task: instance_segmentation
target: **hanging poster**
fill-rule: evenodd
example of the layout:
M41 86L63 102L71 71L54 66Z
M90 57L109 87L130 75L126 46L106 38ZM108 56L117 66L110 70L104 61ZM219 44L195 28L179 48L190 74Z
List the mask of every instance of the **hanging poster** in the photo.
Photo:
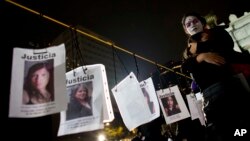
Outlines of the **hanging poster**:
M77 68L71 71L66 73L66 79L67 91L69 99L68 104L68 108L66 111L62 111L61 113L60 128L59 126L58 136L77 133L82 132L90 131L104 128L103 122L107 121L111 121L114 119L113 110L111 105L108 85L107 80L106 73L104 65L100 64L91 65L83 66Z
M14 48L13 52L12 71L11 80L10 105L9 112L9 117L20 117L25 118L38 117L60 112L61 111L67 108L66 86L65 83L66 79L65 74L65 48L64 44L60 44L62 45L48 47L43 49L34 49Z
M190 115L187 108L182 96L177 85L175 86L160 90L157 91L158 98L161 108L162 111L167 124L172 124L170 123L176 122L183 119L190 117Z
M197 100L194 94L192 93L187 95L186 96L187 100L189 109L190 111L191 119L193 120L199 118L199 113L197 105Z
M197 99L196 104L197 109L199 114L199 120L201 124L201 125L206 126L206 119L205 114L203 110L203 99Z
M113 94L117 104L124 123L125 125L130 131L135 128L141 125L150 121L152 117L151 114L150 109L144 107L148 107L148 105L145 99L139 83L133 72L132 72L111 90Z
M150 109L151 117L150 121L155 119L160 116L160 111L159 104L156 93L153 82L151 77L145 80L140 82L140 86L142 90L143 94L144 97L148 105L149 111Z
M187 100L190 111L192 121L193 120L197 118L198 118L201 124L202 125L206 126L206 122L205 115L203 111L203 101L204 101L202 93L198 92L199 93L192 94L194 93L187 95Z

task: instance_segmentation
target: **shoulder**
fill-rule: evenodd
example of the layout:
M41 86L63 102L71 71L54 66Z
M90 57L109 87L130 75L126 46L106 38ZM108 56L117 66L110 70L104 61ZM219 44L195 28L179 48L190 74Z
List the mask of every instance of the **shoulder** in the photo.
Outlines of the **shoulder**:
M30 99L28 92L25 90L23 90L23 104L25 104L29 103Z
M225 28L227 27L225 26L216 26L210 29L211 32L222 33L228 33Z

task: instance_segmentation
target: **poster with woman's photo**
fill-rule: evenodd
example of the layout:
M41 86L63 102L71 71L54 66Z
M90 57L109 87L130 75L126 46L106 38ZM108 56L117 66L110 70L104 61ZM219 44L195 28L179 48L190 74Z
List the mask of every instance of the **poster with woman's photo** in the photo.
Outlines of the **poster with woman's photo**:
M75 84L75 85L70 86L67 88L69 93L68 93L70 100L68 104L68 108L66 111L66 120L71 120L73 119L85 117L94 115L93 114L92 105L92 90L93 88L92 81L90 81L88 82Z
M177 85L175 86L160 90L157 91L158 98L161 108L162 111L164 115L165 120L167 124L172 124L170 123L176 122L183 119L190 117L187 107L179 90L178 86Z
M67 108L66 86L65 83L66 78L65 75L65 48L64 44L57 46L52 46L47 48L41 49L34 49L14 48L13 54L11 85L10 102L9 117L21 117L25 118L38 117L60 112L61 111Z
M113 115L113 111L112 107L107 109L103 109L112 105L107 105L107 101L104 99L110 99L109 94L109 90L104 65L100 64L95 64L93 65L82 66L75 69L66 73L66 80L68 100L68 107L66 111L61 112L60 124L58 134L58 136L83 132L96 130L104 128L104 122L106 111L108 111L111 119Z

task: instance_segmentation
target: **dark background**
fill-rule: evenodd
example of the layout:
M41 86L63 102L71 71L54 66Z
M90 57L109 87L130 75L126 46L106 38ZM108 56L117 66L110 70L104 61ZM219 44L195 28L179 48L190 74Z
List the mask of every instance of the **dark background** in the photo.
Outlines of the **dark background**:
M113 41L117 44L128 50L160 63L164 63L170 60L176 60L180 59L181 53L185 46L185 41L186 37L181 26L181 18L185 13L195 11L203 15L205 15L211 12L218 16L218 23L225 22L223 23L228 24L228 18L229 14L235 14L239 16L243 15L244 12L250 10L249 2L242 0L209 0L204 1L198 0L186 0L188 1L178 0L173 1L165 0L93 0L89 1L85 0L35 0L14 0L18 3L57 20L72 26L80 25L92 31ZM30 12L5 2L1 8L1 13L3 20L7 25L2 28L7 32L3 32L15 41L16 37L24 43L29 42L40 43L42 42L49 43L63 31L65 30L65 27L52 22Z
M80 25L98 34L108 38L128 50L157 62L163 64L172 60L176 61L181 59L181 55L186 43L186 37L184 33L180 22L182 17L185 13L195 11L203 15L213 12L218 18L218 23L224 22L225 24L229 23L228 18L229 14L235 14L241 17L245 11L250 11L250 2L246 0L185 0L176 0L172 1L168 0L79 0L14 0L16 2L48 16L70 25ZM16 118L8 118L8 112L11 74L12 53L13 47L39 47L46 46L62 32L66 29L65 28L30 12L4 1L0 1L1 33L1 64L2 80L0 103L2 127L1 137L7 140L42 140L46 141L55 140L85 140L92 140L94 139L86 139L96 132L84 133L79 136L67 136L63 138L56 138L57 126L59 118L58 115L47 116L39 118L24 119Z

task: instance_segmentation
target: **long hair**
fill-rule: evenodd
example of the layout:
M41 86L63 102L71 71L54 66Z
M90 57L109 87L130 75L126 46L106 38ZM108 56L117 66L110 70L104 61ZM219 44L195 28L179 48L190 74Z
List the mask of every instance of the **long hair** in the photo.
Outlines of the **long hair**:
M175 95L171 95L171 96L166 97L163 103L163 106L167 108L169 108L168 101L169 98L171 97L173 101L173 105L175 106L178 105L177 101L175 97Z
M52 102L54 99L54 82L53 69L53 65L49 62L40 62L36 64L35 64L29 68L27 75L25 79L24 88L24 90L26 90L28 94L36 97L38 96L39 92L32 84L32 76L36 71L41 69L44 68L48 71L50 75L48 83L46 87L46 88L51 94Z

